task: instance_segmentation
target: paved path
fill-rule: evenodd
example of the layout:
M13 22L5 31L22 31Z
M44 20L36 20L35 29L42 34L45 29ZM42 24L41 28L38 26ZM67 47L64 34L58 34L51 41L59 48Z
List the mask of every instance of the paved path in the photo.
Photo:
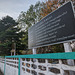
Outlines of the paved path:
M0 75L4 75L3 74L0 69Z

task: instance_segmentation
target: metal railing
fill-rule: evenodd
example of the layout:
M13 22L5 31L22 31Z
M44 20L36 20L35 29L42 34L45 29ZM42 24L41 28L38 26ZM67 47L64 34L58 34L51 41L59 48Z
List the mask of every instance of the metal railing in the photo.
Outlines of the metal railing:
M75 66L69 65L67 62L68 59L72 60L75 59L75 52L69 52L65 53L56 53L42 54L38 54L28 55L24 55L10 56L5 56L5 63L4 60L1 56L0 59L0 68L4 67L4 75L70 75L69 72L70 71L75 71Z

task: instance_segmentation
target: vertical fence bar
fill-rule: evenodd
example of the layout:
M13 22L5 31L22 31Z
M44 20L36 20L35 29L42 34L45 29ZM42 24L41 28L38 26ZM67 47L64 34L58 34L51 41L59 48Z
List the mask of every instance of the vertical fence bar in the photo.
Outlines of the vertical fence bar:
M6 58L5 56L4 68L4 75L5 75L6 67Z
M46 74L50 75L48 74L49 70L47 64L48 64L48 60L46 59L45 58L46 68Z
M62 60L59 59L60 69L60 71L61 75L65 75L65 73L63 69L62 68Z
M22 75L22 58L20 58L20 75Z
M18 68L18 75L20 75L20 58L19 56Z

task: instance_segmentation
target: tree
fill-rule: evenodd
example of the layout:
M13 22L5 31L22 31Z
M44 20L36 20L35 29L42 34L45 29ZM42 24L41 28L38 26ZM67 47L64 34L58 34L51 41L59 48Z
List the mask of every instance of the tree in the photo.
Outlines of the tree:
M49 0L44 3L43 1L42 5L43 7L42 8L42 12L40 13L42 16L42 18L46 16L53 11L57 9L60 5L60 3L58 3L58 0Z
M3 42L5 38L6 30L12 27L13 26L17 25L16 24L15 20L12 20L14 19L9 16L5 16L7 17L3 17L1 21L0 19L0 38L1 42Z
M23 45L24 44L26 48L25 50L27 50L28 46L28 28L30 27L39 21L40 21L41 17L40 13L41 11L41 4L42 3L38 2L34 5L31 5L29 9L28 8L27 12L22 11L19 16L18 19L17 23L18 22L19 23L18 26L22 29L20 30L25 32L25 33L21 39Z
M0 20L0 28L1 26L0 31L0 54L4 54L9 55L12 48L11 45L12 47L12 39L13 37L16 44L16 49L18 55L20 53L19 50L23 50L27 47L23 44L22 43L21 38L23 37L24 33L24 32L19 30L22 29L18 27L18 23L16 22L15 21L12 17L8 16L5 17L1 19L3 20Z
M29 27L33 25L39 21L40 21L41 17L40 13L41 9L41 4L42 3L38 2L34 5L31 5L29 9L28 8L27 12L22 12L24 11L21 12L18 18L19 26L21 28L23 29L21 30L27 31Z

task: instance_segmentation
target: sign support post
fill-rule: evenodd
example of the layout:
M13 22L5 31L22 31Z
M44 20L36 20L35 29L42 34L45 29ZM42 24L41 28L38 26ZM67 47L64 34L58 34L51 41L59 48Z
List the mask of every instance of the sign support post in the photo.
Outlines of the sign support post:
M11 55L12 57L12 53L11 51Z
M33 54L36 54L36 48L33 48L32 50Z
M64 48L65 52L72 52L72 48L71 47L70 42L68 43L64 43ZM74 64L74 60L70 59L67 60L68 65L73 66ZM69 71L70 75L75 75L75 73L71 71Z
M32 50L34 55L35 53L36 55L36 48L34 48ZM33 59L33 62L36 62L36 59Z

